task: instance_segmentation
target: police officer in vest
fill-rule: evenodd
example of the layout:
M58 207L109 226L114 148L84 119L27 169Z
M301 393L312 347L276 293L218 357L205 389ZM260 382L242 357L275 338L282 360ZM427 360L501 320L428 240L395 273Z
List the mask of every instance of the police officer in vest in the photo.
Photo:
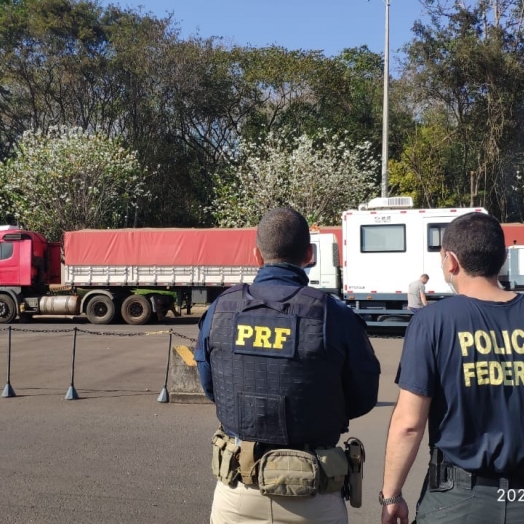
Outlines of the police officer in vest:
M366 414L376 405L380 367L367 337L364 322L342 303L320 291L309 287L304 267L312 260L309 227L304 217L290 208L278 208L267 212L258 225L255 256L261 267L252 285L240 285L225 291L211 306L202 320L195 355L204 392L215 404L220 427L213 437L213 472L218 479L211 512L211 524L241 523L347 523L347 511L341 491L348 466L344 452L337 445L341 435L348 431L349 420Z

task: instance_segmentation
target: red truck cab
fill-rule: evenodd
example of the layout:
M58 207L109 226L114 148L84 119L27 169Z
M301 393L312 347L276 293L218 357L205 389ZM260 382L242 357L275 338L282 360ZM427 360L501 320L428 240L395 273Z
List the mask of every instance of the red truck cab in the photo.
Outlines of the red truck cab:
M7 287L36 287L61 283L60 243L49 242L39 233L17 229L7 229L0 232L0 286Z

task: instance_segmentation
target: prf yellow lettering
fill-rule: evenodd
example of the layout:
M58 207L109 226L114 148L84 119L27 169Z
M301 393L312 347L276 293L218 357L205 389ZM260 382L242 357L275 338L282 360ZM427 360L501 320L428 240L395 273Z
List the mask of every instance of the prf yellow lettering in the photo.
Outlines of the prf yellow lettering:
M253 329L251 326L247 325L239 325L237 326L238 332L237 339L235 343L236 343L236 345L244 346L245 344L245 339L247 338L251 338L253 335Z
M283 341L284 343L287 339L287 335L288 337L291 333L291 329L287 328L275 328L275 338L273 346L273 348L278 349L282 349L283 347Z
M239 324L237 327L237 338L235 344L239 346L246 346L246 340L254 337L253 343L253 347L273 349L283 349L283 344L291 333L291 329L287 328L274 328L274 339L272 344L271 340L273 333L270 327L264 326L257 326L243 325Z
M264 326L255 326L255 334L256 332L255 340L253 344L254 348L255 347L273 348L269 340L271 336L271 328Z

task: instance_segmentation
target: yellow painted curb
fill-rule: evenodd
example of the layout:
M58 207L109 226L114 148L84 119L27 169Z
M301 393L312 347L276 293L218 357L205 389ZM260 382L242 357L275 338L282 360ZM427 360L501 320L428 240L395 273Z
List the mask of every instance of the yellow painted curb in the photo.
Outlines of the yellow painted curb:
M193 352L186 346L181 345L179 346L174 346L174 348L178 354L180 356L187 366L194 367L198 366L197 365L196 361L194 359Z

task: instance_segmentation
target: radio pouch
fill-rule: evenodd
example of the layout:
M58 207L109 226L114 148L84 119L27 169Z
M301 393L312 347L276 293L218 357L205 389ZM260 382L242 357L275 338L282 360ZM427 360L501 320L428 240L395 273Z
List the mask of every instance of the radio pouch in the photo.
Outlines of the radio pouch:
M266 452L260 459L258 481L260 491L263 495L270 496L297 497L311 497L316 495L319 487L319 467L317 459L313 454L303 451L288 449L278 449Z

